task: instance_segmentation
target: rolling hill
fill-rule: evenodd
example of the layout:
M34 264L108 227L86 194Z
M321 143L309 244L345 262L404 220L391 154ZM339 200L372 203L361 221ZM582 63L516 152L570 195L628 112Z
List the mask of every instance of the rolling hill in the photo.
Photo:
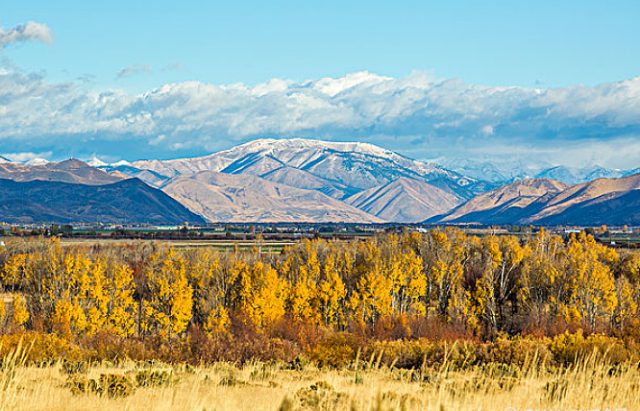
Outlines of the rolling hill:
M204 220L190 211L163 192L151 187L137 179L130 179L104 185L73 184L62 182L36 180L28 181L19 181L0 179L0 215L2 221L10 223L100 223L128 224L137 223L160 224L182 224L186 222L201 224Z

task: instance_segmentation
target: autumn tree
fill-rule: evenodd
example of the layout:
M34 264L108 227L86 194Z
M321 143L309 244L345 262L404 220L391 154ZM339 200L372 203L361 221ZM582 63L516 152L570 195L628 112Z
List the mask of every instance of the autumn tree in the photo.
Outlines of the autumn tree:
M142 303L142 327L145 333L156 331L161 335L170 338L175 335L179 335L185 332L192 316L193 300L192 296L193 292L188 282L184 257L170 249L167 253L154 255L147 276L147 285L149 289L148 297Z
M566 249L566 265L564 269L564 284L566 291L566 299L560 303L565 317L569 320L581 321L595 331L597 319L603 316L610 317L613 313L618 302L616 294L614 279L610 269L606 262L610 262L616 256L595 242L593 237L582 232L578 237L572 236Z
M564 288L561 281L561 275L564 264L564 243L561 237L557 235L551 235L546 229L541 229L529 242L528 246L529 252L527 256L525 268L522 273L520 285L518 292L518 300L522 307L533 317L535 324L539 326L544 319L558 314L557 308L550 311L550 307L557 307L556 302L564 300Z

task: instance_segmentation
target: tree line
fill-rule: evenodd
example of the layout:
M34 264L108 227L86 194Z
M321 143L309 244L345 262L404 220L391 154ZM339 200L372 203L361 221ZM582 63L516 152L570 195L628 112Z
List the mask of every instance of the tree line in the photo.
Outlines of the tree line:
M637 335L640 294L640 255L632 252L621 253L602 245L585 233L564 238L542 229L525 239L507 235L472 236L457 228L443 228L423 233L389 234L349 241L305 240L278 253L263 252L258 241L252 251L216 252L205 248L179 249L160 243L141 242L127 244L63 245L55 238L9 240L0 254L0 282L5 292L13 295L12 304L0 305L0 314L6 332L22 330L58 334L70 340L105 332L122 339L185 339L196 330L213 339L246 332L303 343L312 334L350 333L373 339L407 339L431 336L435 328L456 335L486 339L502 334L552 335L579 329L616 335Z

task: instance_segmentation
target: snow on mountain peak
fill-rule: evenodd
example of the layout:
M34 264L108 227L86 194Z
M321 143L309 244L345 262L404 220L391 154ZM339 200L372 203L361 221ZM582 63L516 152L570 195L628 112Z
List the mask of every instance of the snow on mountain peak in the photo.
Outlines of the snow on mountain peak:
M226 152L236 151L261 152L268 154L291 150L294 151L316 149L348 153L357 153L390 159L401 156L391 151L369 143L355 142L338 142L296 138L290 139L259 139L248 142L235 147Z
M24 165L32 166L45 165L49 163L50 163L50 161L46 159L42 158L34 158L25 162Z
M101 167L106 166L109 164L105 162L94 156L93 158L88 161L87 160L87 164L93 167Z

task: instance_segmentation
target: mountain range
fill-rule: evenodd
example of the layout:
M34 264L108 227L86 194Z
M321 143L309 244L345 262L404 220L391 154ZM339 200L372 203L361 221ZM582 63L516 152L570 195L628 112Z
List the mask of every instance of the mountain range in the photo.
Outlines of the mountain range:
M497 185L502 185L521 180L539 178L545 178L558 180L568 184L578 184L591 181L600 178L620 178L639 173L640 169L625 170L608 168L597 164L592 164L581 167L571 167L564 165L554 165L543 162L530 163L523 159L514 159L490 158L477 160L467 159L450 159L443 158L431 161L453 171L475 179L484 180Z
M262 139L243 144L230 149L202 157L171 160L148 160L110 165L98 162L92 164L108 172L119 172L138 178L164 191L197 213L212 221L240 221L283 222L296 221L319 222L354 222L377 223L392 221L401 222L416 222L445 211L495 186L482 181L470 178L438 166L413 160L388 150L366 143L342 143L300 139L282 140Z
M343 143L301 139L281 140L264 139L249 142L227 150L200 157L169 160L146 160L108 164L95 158L89 164L74 159L53 163L39 160L27 165L0 159L0 210L4 221L40 221L165 222L308 222L383 223L388 222L442 224L509 224L640 225L640 216L635 211L640 202L640 174L608 170L597 166L581 169L579 177L575 170L565 167L537 169L513 162L511 171L520 167L521 172L509 174L510 183L496 184L504 174L490 163L461 162L456 167L469 171L479 165L485 179L474 178L432 163L414 160L367 143ZM572 183L583 178L592 178L588 182Z

